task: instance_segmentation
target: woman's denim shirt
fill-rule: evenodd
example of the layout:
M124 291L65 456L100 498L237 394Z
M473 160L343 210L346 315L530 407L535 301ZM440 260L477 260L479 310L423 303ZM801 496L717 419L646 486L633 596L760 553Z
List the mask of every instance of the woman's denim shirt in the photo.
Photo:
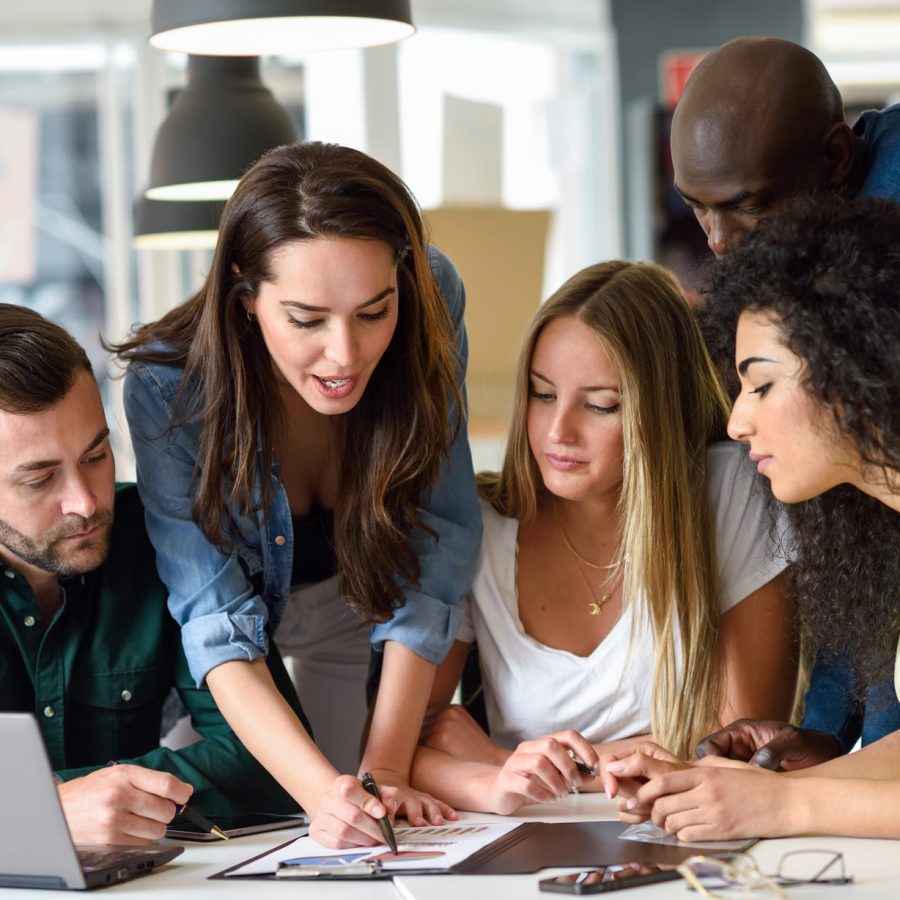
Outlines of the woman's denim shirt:
M170 422L183 374L182 368L136 361L129 365L124 388L124 403L136 459L138 488L145 507L147 529L156 551L158 572L169 590L169 609L182 628L182 640L193 678L201 685L209 671L227 660L253 660L267 654L267 633L276 629L289 593L293 551L293 536L288 499L275 464L272 473L274 502L269 510L236 516L238 532L233 553L226 555L209 543L192 518L193 480L201 426L195 422L171 429ZM443 660L454 639L461 616L458 603L469 587L481 541L481 523L464 415L440 480L431 494L422 500L422 521L436 532L437 540L418 527L410 537L422 570L417 590L402 584L405 601L390 621L373 626L371 642L398 641L435 664ZM449 310L459 338L459 388L463 391L468 346L463 322L465 299L464 287L452 263L436 249L429 248L429 259L436 282Z

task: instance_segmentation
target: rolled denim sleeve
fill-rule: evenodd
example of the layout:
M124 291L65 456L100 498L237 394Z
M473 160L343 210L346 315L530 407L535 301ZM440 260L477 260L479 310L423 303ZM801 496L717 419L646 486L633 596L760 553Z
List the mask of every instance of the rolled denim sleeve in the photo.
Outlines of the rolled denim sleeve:
M136 460L138 489L144 506L147 530L156 551L158 572L169 592L168 604L171 613L181 627L183 647L194 679L199 687L211 669L230 660L252 660L267 655L266 625L269 614L265 603L253 588L236 554L224 555L208 541L192 518L193 481L199 426L189 423L171 430L171 406L178 386L177 371L133 361L129 366L124 385L124 404Z
M840 743L842 753L849 753L858 739L866 746L900 729L900 708L892 681L885 681L867 686L864 698L859 697L859 686L849 659L817 658L811 674L806 699L805 716L801 727L825 732L834 735Z
M466 425L466 409L451 408L452 421L459 421L459 429L445 464L439 483L423 503L422 522L436 533L437 539L418 528L410 539L420 565L420 582L416 589L404 588L405 605L397 609L392 619L373 628L372 641L377 645L389 640L401 643L433 663L442 662L453 643L462 617L459 602L469 589L480 547L482 528ZM461 395L465 405L465 379L468 350L464 323L465 295L463 284L453 264L435 248L429 248L429 259L438 287L451 315L458 342L458 360L457 377Z

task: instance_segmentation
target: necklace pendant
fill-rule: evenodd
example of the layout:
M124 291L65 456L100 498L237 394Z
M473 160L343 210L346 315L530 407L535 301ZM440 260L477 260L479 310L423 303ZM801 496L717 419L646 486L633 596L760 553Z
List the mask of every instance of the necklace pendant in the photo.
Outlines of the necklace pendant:
M610 594L604 594L599 600L593 601L588 604L589 610L589 614L592 616L598 616L602 613L603 609L611 596Z

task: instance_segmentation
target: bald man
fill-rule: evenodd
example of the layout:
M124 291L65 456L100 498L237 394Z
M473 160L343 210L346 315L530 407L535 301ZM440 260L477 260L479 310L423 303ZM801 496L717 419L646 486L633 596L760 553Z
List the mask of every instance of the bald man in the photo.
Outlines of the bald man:
M707 236L709 248L719 256L738 244L760 219L776 213L792 195L812 190L830 189L900 200L900 105L864 113L851 129L845 122L842 98L821 61L807 49L787 41L765 37L747 37L730 41L706 56L693 73L676 108L672 122L671 145L676 189L690 207Z
M791 197L807 192L831 189L849 195L861 194L900 200L900 105L864 113L851 129L845 122L842 98L822 63L813 53L792 42L766 37L744 37L729 42L704 57L691 76L674 113L670 137L676 189L692 209L717 257L736 246L759 220L779 213ZM870 686L862 703L850 664L844 660L818 661L813 670L806 700L806 716L800 729L777 722L740 721L700 743L698 754L731 755L770 768L803 768L848 751L860 737L864 745L900 728L900 708L891 683Z

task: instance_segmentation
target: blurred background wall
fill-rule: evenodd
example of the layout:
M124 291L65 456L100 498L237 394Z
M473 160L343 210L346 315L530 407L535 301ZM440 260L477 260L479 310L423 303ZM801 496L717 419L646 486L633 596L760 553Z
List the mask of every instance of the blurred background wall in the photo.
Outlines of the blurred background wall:
M690 290L707 256L702 234L670 187L667 122L680 85L702 52L741 34L773 34L804 43L822 56L847 99L849 115L894 100L900 84L900 0L411 0L418 33L399 44L374 49L285 54L262 58L261 78L288 112L300 138L348 143L381 159L405 178L427 212L435 241L456 260L468 288L472 359L469 388L477 463L494 466L502 449L514 358L522 330L540 301L584 264L619 256L659 260L675 269ZM150 0L0 0L0 301L30 305L70 328L89 349L101 374L107 369L98 335L119 340L134 323L155 318L197 290L209 263L210 248L136 250L135 206L147 185L153 137L187 78L185 56L150 48ZM118 409L118 380L102 379L117 442L121 477L130 475L129 450Z

